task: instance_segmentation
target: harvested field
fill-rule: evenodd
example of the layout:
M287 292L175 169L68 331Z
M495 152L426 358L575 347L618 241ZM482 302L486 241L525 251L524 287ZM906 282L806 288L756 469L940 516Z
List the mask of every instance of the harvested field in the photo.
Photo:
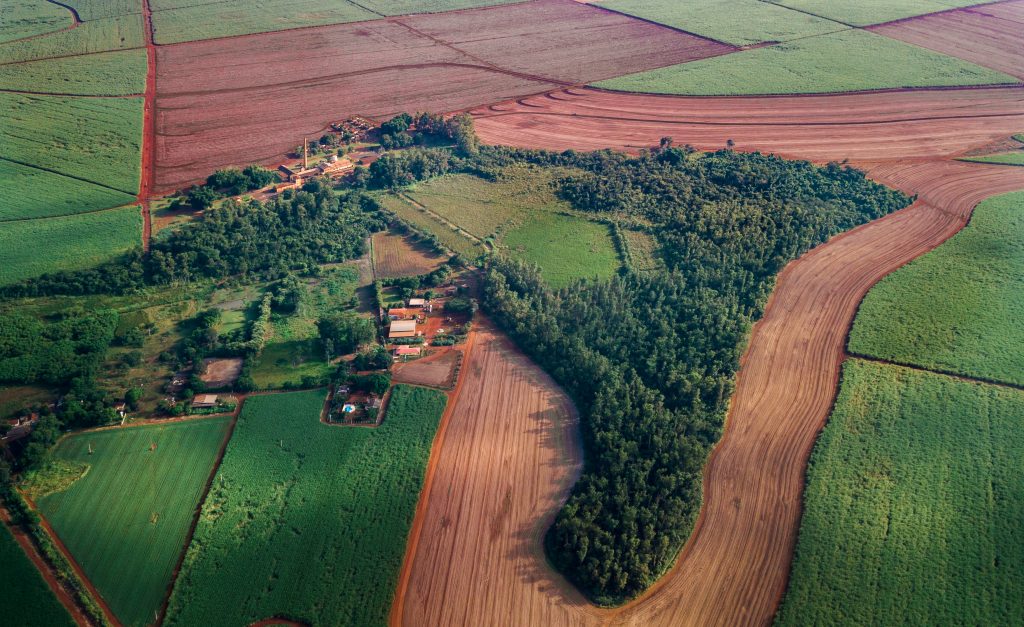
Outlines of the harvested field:
M740 128L757 138L755 147L825 161L853 155L888 162L867 165L872 178L920 196L914 205L831 240L786 267L744 354L726 431L705 469L705 504L693 535L675 568L639 600L612 611L590 607L551 573L541 553L540 537L570 482L564 475L574 467L574 460L555 461L541 473L529 455L549 452L541 434L495 448L507 454L499 476L486 481L481 476L500 464L492 459L476 464L502 436L485 430L514 416L511 410L459 430L456 426L463 412L475 418L487 407L468 394L457 403L442 452L435 460L439 488L433 489L421 524L432 546L420 547L412 564L408 589L393 622L418 625L466 622L567 625L602 624L661 625L770 623L785 587L800 515L805 463L833 402L848 328L863 295L883 275L933 248L964 226L974 205L987 196L1024 187L1024 170L917 158L968 151L1014 131L1022 113L1018 90L1001 90L835 97L817 103L819 114L808 115L816 98L762 100L712 99L721 108L712 114L699 107L702 99L670 99L602 94L587 90L531 100L533 116L514 130L499 117L478 119L478 128L486 140L553 148L638 147L655 143L660 136L673 133L678 141L719 147ZM574 109L584 121L596 101L613 108L588 132L563 122L559 113L544 115L550 107L563 107L568 118ZM678 128L705 130L701 142L674 131ZM722 117L709 129L692 119ZM471 356L467 384L472 387L476 358ZM742 101L755 112L736 116ZM553 477L563 477L560 489L552 489ZM487 381L498 382L502 375L493 371ZM800 115L812 123L801 127Z
M448 388L452 386L454 370L458 364L462 353L460 349L443 349L437 353L405 363L396 364L393 369L393 380L397 383L405 383L440 388Z
M399 234L390 231L377 233L372 236L373 260L376 275L383 278L415 276L431 272L447 260L446 256L438 254L424 244L415 240L412 236Z
M355 114L384 119L400 111L452 111L578 83L719 54L730 48L666 28L563 0L539 0L528 13L518 5L326 27L303 31L300 45L296 45L296 33L283 32L157 47L156 190L174 189L203 178L216 168L258 161L271 163L300 143L302 136L319 134L331 122ZM474 29L475 41L448 41L460 29ZM620 51L625 47L635 52L624 61Z
M605 92L586 88L566 90L473 110L477 131L484 142L555 150L612 148L633 151L657 145L660 136L674 136L676 144L688 143L702 149L720 149L732 138L737 150L774 152L783 156L822 162L837 159L874 161L958 156L1019 131L1024 121L1024 87L966 90L906 91L891 93L759 98L719 97L682 98Z
M1024 0L1015 0L1010 2L956 10L904 20L871 28L873 32L905 42L974 62L1024 80L1024 46L1021 42L1021 35L1024 30Z
M208 388L215 389L229 386L237 379L241 372L243 365L243 358L221 358L211 359L204 359L204 372L201 376L202 381L206 384Z

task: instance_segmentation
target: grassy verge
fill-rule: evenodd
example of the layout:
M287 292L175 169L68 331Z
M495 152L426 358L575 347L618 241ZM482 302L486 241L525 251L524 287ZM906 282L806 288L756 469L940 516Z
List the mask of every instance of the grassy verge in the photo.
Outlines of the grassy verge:
M205 420L78 434L65 439L54 449L54 459L67 465L88 467L88 472L62 489L38 498L37 506L124 625L148 625L161 605L173 571L185 543L192 519L229 424L228 417ZM34 481L47 486L45 469Z
M989 198L977 207L969 225L943 245L888 276L872 289L863 302L850 335L849 348L854 353L975 377L1024 385L1024 327L1020 324L1024 316L1024 191Z
M1020 461L1024 455L1024 393L1006 388L965 382L939 375L851 359L845 366L841 391L833 414L812 454L805 497L805 506L789 589L778 614L778 625L837 624L863 625L944 624L1020 624L1024 619L1024 529L1020 524L1024 485L1019 479Z
M238 625L277 615L313 624L384 625L389 610L433 438L447 398L440 392L408 386L395 386L384 422L378 429L333 427L318 422L326 392L317 391L249 397L210 493L203 506L198 528L172 595L166 625Z

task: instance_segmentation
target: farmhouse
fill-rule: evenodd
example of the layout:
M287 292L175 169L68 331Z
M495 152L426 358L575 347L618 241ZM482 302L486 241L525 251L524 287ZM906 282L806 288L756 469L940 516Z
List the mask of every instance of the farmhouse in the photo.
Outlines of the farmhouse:
M422 348L418 346L399 346L395 349L394 353L396 357L409 356L420 356Z
M389 338L393 338L416 337L416 320L397 320L391 322L389 330Z
M424 307L426 303L425 299L421 298L410 298L409 301L409 307L414 308L420 308Z
M192 409L207 409L216 407L218 398L217 395L209 394L195 396L192 402Z

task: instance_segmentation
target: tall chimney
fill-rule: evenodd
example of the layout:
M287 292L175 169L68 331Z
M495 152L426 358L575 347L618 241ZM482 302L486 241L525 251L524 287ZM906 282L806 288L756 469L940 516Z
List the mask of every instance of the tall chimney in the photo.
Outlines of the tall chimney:
M303 169L308 171L308 138L304 138L304 142L303 163Z

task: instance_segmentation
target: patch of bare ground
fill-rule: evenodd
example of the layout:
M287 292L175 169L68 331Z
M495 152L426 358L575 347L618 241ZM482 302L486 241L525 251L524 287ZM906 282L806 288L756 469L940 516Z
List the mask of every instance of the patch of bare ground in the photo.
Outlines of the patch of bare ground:
M457 348L446 348L442 347L434 353L418 359L404 363L397 363L393 368L393 380L397 383L405 383L445 389L451 388L454 384L456 369L462 360L462 350Z
M435 252L424 244L416 241L410 236L387 231L372 234L373 263L376 277L383 278L415 276L431 272L445 262L447 257Z
M243 358L206 358L203 363L203 373L200 377L202 381L206 384L208 388L215 389L226 387L231 385L240 375L243 365Z

